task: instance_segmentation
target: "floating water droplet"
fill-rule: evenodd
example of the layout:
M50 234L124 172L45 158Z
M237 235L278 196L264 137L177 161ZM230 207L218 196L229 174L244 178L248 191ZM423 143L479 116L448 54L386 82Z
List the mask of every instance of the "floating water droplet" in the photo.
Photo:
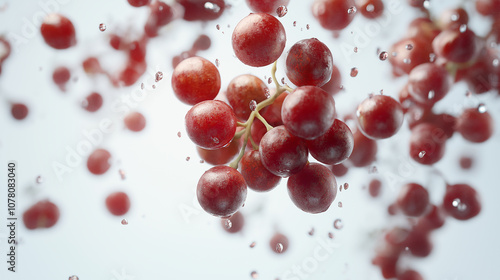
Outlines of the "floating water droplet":
M44 182L44 181L41 175L40 175L38 176L37 176L35 181L36 181L37 184L40 184Z
M350 76L352 77L356 77L358 74L358 69L355 67L353 67L350 72Z
M268 79L268 84L271 84L272 83L272 79L270 76Z
M121 180L125 180L126 179L126 175L124 171L125 170L119 169L119 173Z
M344 183L344 190L347 190L349 188L349 184L348 183Z
M388 53L385 51L384 51L379 54L379 58L381 61L385 61L388 57Z
M256 246L256 242L252 242L249 246L250 248L254 248Z
M427 9L429 9L430 5L430 1L429 0L425 0L423 3L423 7Z
M432 53L430 54L429 55L429 60L430 62L434 62L436 59L436 54Z
M312 229L307 233L311 236L313 236L315 232L315 229L314 228L310 228Z
M257 272L256 271L252 271L251 274L250 274L253 279L257 279L259 276Z
M406 64L410 64L411 63L411 59L407 58L405 58L404 60L403 58L403 63Z
M281 243L277 243L276 248L276 252L278 253L282 253L283 251L283 245Z
M451 21L455 21L454 22L458 20L459 19L459 15L454 13L455 14L452 14L450 18L451 18Z
M215 62L216 67L219 67L220 63L218 59L216 59Z
M430 90L432 91L429 91L428 95L428 99L430 100L434 98L435 96L435 94L434 90Z
M360 117L361 113L360 115L360 110L358 110L360 109L356 110L356 116L359 117Z
M339 187L339 192L341 192L343 188L343 186L341 184Z
M338 207L340 208L344 207L343 206L342 202L338 202Z
M202 158L199 162L202 164L205 163L205 162Z
M487 108L485 104L482 103L478 105L477 109L479 113L485 113L487 112Z
M187 158L186 156L186 161L189 161L190 159L189 155Z
M347 10L348 14L353 14L357 12L357 11L356 7L353 6L351 7Z
M338 230L342 229L343 228L343 224L341 219L336 219L334 222L334 228Z
M224 223L224 227L227 229L231 229L232 227L232 223L230 219L225 219Z
M158 82L162 80L163 78L163 73L160 71L158 71L155 75L155 82Z
M121 222L122 225L128 225L128 220L126 219L122 219Z
M216 26L217 31L218 30L220 30L220 25L218 23Z
M104 23L100 23L99 26L99 30L102 32L104 32L106 29L107 28L105 24Z
M406 47L407 50L412 50L413 49L413 45L411 44L407 44Z
M255 100L251 100L249 104L249 108L253 111L255 111L257 107L257 102Z
M219 142L219 139L216 137L212 137L212 141L216 144L220 143Z
M221 8L217 4L210 2L205 2L204 7L206 9L210 10L214 13L218 13L219 12Z
M281 80L281 83L284 84L285 84L285 80L284 76Z
M498 67L499 66L499 62L500 62L498 58L494 58L496 59L493 59L492 64L494 67Z
M140 85L141 89L142 91L145 87L144 83L141 83L141 87Z
M329 238L332 239L334 238L334 234L331 232L329 232L328 235Z
M461 33L465 33L463 32L467 31L467 25L465 24L462 24L459 28L459 30Z
M464 203L458 198L457 198L452 201L452 206L457 208L460 211L465 211L467 209L467 205Z
M427 153L424 151L420 151L418 155L418 157L422 159L425 155Z
M264 93L265 93L266 98L270 98L271 97L270 90L266 88Z
M293 23L294 28L295 27L296 27L297 22L295 20Z
M358 51L358 47L354 47L354 53L357 53Z
M177 132L177 135L180 139L181 137L181 132L179 132L181 131Z
M278 17L282 17L286 15L288 11L286 6L281 6L277 8L276 12L278 16Z
M156 89L156 85L152 85L152 89Z
M306 29L309 30L310 29L310 25L308 24L306 24Z
M79 280L79 277L75 275L71 275L73 276L69 276L68 280Z

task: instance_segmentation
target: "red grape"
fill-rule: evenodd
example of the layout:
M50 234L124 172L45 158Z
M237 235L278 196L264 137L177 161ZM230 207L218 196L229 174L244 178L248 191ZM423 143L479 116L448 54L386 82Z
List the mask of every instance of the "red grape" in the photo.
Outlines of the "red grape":
M463 31L461 26L455 27L448 29L444 30L437 36L433 39L432 46L435 54L436 54L440 57L444 58L449 61L459 63L465 63L471 60L475 56L477 52L476 41L476 36L474 32L467 28Z
M402 211L405 215L414 217L421 216L426 210L429 204L429 194L427 190L419 184L414 183L410 183L403 186L400 191L397 201L397 205Z
M142 113L136 112L130 112L124 119L125 126L130 130L136 132L143 130L146 125L146 120Z
M374 197L374 198L379 196L381 189L382 185L381 181L377 179L374 179L370 181L368 189L369 191L370 196Z
M349 162L350 162L356 167L362 167L370 165L375 159L378 150L376 141L372 139L368 138L362 133L358 129L353 134L354 143L353 150L349 158Z
M104 72L100 64L99 60L95 57L90 57L86 59L85 59L82 64L84 71L88 74L95 74Z
M288 238L284 235L280 233L275 233L271 239L269 243L271 250L279 254L286 252L289 246L289 242Z
M28 114L29 111L27 106L25 104L19 103L13 103L11 107L11 115L17 120L22 120L26 118Z
M498 0L476 0L475 2L476 10L481 14L485 16L496 16L500 15L500 1Z
M337 183L335 178L331 171L326 167L317 163L309 163L299 172L290 176L287 182L288 192L291 199L296 206L305 212L315 214L325 212L330 206L335 199L337 192Z
M145 28L145 34L149 37L156 37L158 34L158 29L166 25L171 22L174 18L174 14L172 8L167 3L160 1L154 1L150 6L151 11L146 23Z
M316 38L312 38L310 39L304 39L294 44L289 51L286 58L286 74L290 81L297 86L303 86L308 85L321 87L329 81L332 75L333 61L332 53L327 46Z
M130 5L134 7L140 7L145 6L149 4L150 0L127 0Z
M289 2L289 0L246 0L246 2L250 9L254 12L261 13L276 14L276 10L281 6L287 6Z
M460 167L465 170L471 169L473 165L474 161L472 157L466 156L462 156L459 161Z
M331 170L335 177L341 177L348 173L348 168L342 163L338 164L329 166Z
M448 9L441 13L440 17L439 18L439 24L440 26L443 30L453 28L459 27L462 25L467 25L469 21L469 17L467 11L464 9L460 7L461 8Z
M26 228L31 230L39 228L49 228L55 225L59 219L60 215L59 208L52 202L48 200L42 200L33 205L29 208L23 213L23 221Z
M306 141L310 154L317 160L325 164L339 164L348 158L352 154L354 143L353 134L347 125L343 122L335 118L334 122L327 132L315 139Z
M272 173L278 176L287 177L298 172L307 164L308 152L306 144L301 138L295 136L288 132L284 126L277 126L266 133L261 139L259 149L260 154L263 165Z
M299 137L310 140L318 137L324 134L332 125L335 119L335 103L333 97L320 88L313 86L303 86L296 89L284 99L282 110L282 119L285 126L289 132Z
M231 141L235 134L237 120L230 106L223 102L218 100L207 100L199 103L192 107L187 113L185 117L186 128L189 138L197 145L206 149L218 149L223 147Z
M261 160L261 156L259 151L247 151L240 161L240 166L241 172L249 188L255 191L262 192L268 191L276 187L280 181L281 177L275 175L265 168Z
M431 210L428 211L423 217L419 218L417 225L417 227L425 231L427 231L439 228L443 226L445 222L445 217L443 213L442 209L441 209L434 205L431 205Z
M402 273L398 275L397 280L424 280L420 273L414 270L409 269L407 270L406 270Z
M341 83L342 81L340 72L338 68L335 64L332 64L332 74L330 80L324 85L321 88L327 92L332 96L337 93L341 90Z
M219 72L215 65L206 59L199 57L192 57L184 60L178 64L173 73L171 81L174 92L178 99L187 104L194 105L202 101L214 99L219 92L221 85L221 80Z
M443 157L445 150L445 146L447 137L443 130L436 126L432 124L428 123L423 123L416 126L412 129L412 133L410 139L410 156L416 161L421 164L427 165L431 165L439 161Z
M197 151L200 157L206 162L212 165L220 165L229 163L235 156L240 151L241 141L233 140L230 144L223 147L219 149L212 150L206 149L199 147L197 147Z
M245 201L247 193L247 188L244 177L235 169L228 166L215 166L205 172L200 179L197 186L197 198L202 208L209 214L220 217L227 217L232 215L242 206Z
M76 44L76 40L75 29L71 21L67 18L59 14L48 14L44 19L41 26L41 33L46 43L51 47L55 49L66 49L71 47Z
M443 207L446 212L450 215L456 219L461 220L467 220L472 218L479 214L481 210L481 204L479 200L479 197L475 189L469 185L465 184L456 184L447 186L445 195L443 199Z
M116 192L109 194L105 201L106 206L110 213L116 216L120 216L126 214L130 208L130 200L127 194L123 192Z
M408 89L411 96L413 98L417 101L426 104L433 104L442 99L449 91L451 84L448 74L445 68L432 63L424 63L414 68L409 75L408 82Z
M184 13L183 18L187 21L205 21L217 19L221 16L225 9L225 1L223 0L175 0L184 7Z
M442 30L436 25L434 21L433 21L427 17L418 17L410 22L407 29L406 36L409 38L421 38L421 42L431 42Z
M103 101L102 95L96 92L92 92L94 93L89 94L83 102L82 105L84 109L90 112L94 112L98 110L102 107Z
M105 173L110 167L110 161L111 155L107 150L103 149L96 149L88 158L87 163L87 167L89 171L93 174L97 175L101 175Z
M358 8L363 16L369 19L374 19L379 17L383 14L384 10L384 4L382 0L359 0L357 4Z
M279 20L269 14L263 13L252 13L240 21L235 28L232 35L232 47L238 59L245 64L254 67L260 67L268 65L277 60L281 55L285 47L286 39L285 29Z
M391 137L397 133L402 125L404 118L403 108L402 108L401 104L391 97L384 95L373 95L366 99L359 105L356 113L359 127L360 129L367 137L375 139L383 139Z
M54 70L52 77L55 84L61 88L61 90L65 90L65 86L66 84L70 79L71 75L70 70L66 67L64 66L60 66Z
M192 49L196 51L204 50L208 50L210 48L211 44L211 38L206 35L200 35L195 41L193 44Z
M355 5L354 0L317 0L313 2L312 9L313 16L318 20L322 27L328 30L342 30L350 24L354 17L355 13L352 9Z
M259 103L267 98L266 93L268 90L266 84L262 80L257 77L253 75L248 74L244 74L236 77L228 84L226 95L229 103L232 107L237 118L243 121L246 121L250 115L252 111L250 107L250 103L253 99L257 103Z
M465 110L458 118L456 124L456 128L459 133L467 140L474 143L481 143L487 141L492 135L494 130L494 126L493 119L490 114L486 111L481 110L486 110L484 105L480 105L479 108L469 108Z
M238 211L232 215L228 218L225 218L221 219L221 224L224 230L229 233L236 233L241 231L244 225L245 219L244 221L244 216L242 215L240 211Z
M430 55L433 51L430 42L427 42L425 38L419 37L409 38L403 39L393 44L390 50L389 55L389 60L393 67L393 72L398 75L409 74L412 69L419 65L430 61ZM409 45L412 46L411 50L407 50Z

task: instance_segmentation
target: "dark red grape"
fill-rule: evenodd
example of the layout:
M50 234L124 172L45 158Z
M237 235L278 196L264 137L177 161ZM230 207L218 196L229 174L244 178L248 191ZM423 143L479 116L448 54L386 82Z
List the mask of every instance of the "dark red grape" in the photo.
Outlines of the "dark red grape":
M494 131L494 123L493 119L490 114L486 110L484 105L480 105L479 108L469 108L465 110L458 118L456 122L456 130L467 140L474 143L481 143L487 141L492 135Z
M416 126L412 129L412 133L410 139L410 156L416 161L421 164L427 165L431 165L439 161L443 157L445 150L445 146L447 137L443 130L436 126L432 124L428 123L423 123Z
M240 167L241 173L245 179L247 186L251 189L255 191L262 192L269 191L274 188L280 183L281 177L277 176L273 174L267 169L263 165L261 160L261 156L259 151L247 151L240 161Z
M305 212L315 214L325 212L330 206L335 199L337 192L337 183L335 178L331 171L326 167L317 163L309 163L299 172L290 176L287 182L288 192L292 201L297 207Z
M377 144L375 140L366 137L363 133L358 130L356 130L353 134L354 143L353 150L349 158L349 162L350 162L356 167L362 167L370 165L375 159L377 152Z
M52 202L48 200L42 200L33 205L24 212L22 217L24 224L26 228L31 230L39 228L49 228L55 225L59 219L60 215L59 207Z
M367 137L375 139L385 139L391 137L397 133L402 125L404 118L403 108L402 108L401 104L391 97L384 95L373 95L366 99L359 105L356 113L358 124L360 129Z
M444 30L437 36L433 39L432 46L435 54L449 61L459 63L466 63L475 57L477 53L476 34L467 27L464 31L462 26L456 26L452 28Z
M184 13L183 18L187 21L205 21L214 20L220 17L224 11L226 6L224 0L176 0L176 2L182 5L184 9Z
M413 98L417 101L424 104L433 104L442 99L448 92L451 86L451 82L446 69L433 63L424 63L414 68L409 75L408 82L408 89L411 96Z
M94 93L89 94L86 98L82 103L82 107L86 110L90 112L95 112L101 108L103 103L103 100L102 95L96 92L92 92Z
M143 114L142 114L138 112L130 112L124 119L125 126L130 130L136 132L138 132L144 129L146 125L146 120Z
M63 66L60 66L54 70L52 77L55 84L61 88L61 90L65 90L65 86L66 84L70 79L71 75L70 71L67 67Z
M348 158L352 154L354 143L353 134L346 124L338 119L335 119L334 122L327 132L315 139L306 141L310 154L317 160L325 164L339 164Z
M278 176L287 177L298 172L306 165L308 156L308 150L305 142L300 138L295 136L288 132L284 126L277 126L266 133L261 139L259 149L260 154L263 165L272 173Z
M500 1L498 0L476 0L475 3L476 10L481 14L485 16L496 16L500 15Z
M414 183L405 184L401 189L397 200L397 204L401 211L407 216L415 217L423 215L427 208L429 204L429 194L427 190L419 184Z
M87 167L89 171L93 174L97 175L101 175L105 173L110 167L110 161L111 155L107 150L103 149L96 149L88 158L87 163Z
M443 207L446 212L453 217L458 220L467 220L472 218L476 216L480 213L481 209L481 205L478 194L474 188L469 185L465 184L456 184L447 186L445 195L443 199Z
M127 0L130 5L134 7L140 7L148 5L151 0Z
M276 10L281 6L287 6L289 2L289 0L246 0L246 2L250 9L254 12L261 13L276 14Z
M334 99L326 92L319 87L311 86L302 86L295 90L284 99L282 110L282 119L284 124L288 131L296 136L309 140L314 139L324 134L333 124L336 115Z
M232 47L238 59L245 64L254 67L260 67L268 65L277 60L281 55L285 47L286 39L285 29L279 20L269 14L263 13L252 13L240 21L235 28L232 35Z
M247 193L247 187L243 176L235 169L228 166L215 166L205 172L200 179L197 186L197 198L202 208L209 214L220 217L228 217L234 214L244 204Z
M229 103L232 107L237 118L243 121L246 121L250 115L252 111L250 107L250 103L253 99L257 103L259 103L267 98L266 93L268 91L266 84L262 80L257 77L253 75L248 74L244 74L236 77L228 84L226 95Z
M430 55L433 51L430 42L425 41L430 39L420 37L409 38L403 39L393 44L390 50L389 55L389 60L393 67L393 72L398 75L408 74L417 66L421 64L426 63L430 61ZM407 46L412 46L410 51Z
M230 106L223 102L218 100L207 100L197 104L190 109L185 116L186 130L189 137L196 145L206 149L218 149L223 147L231 141L235 134L237 120Z
M41 33L46 43L51 47L55 49L66 49L71 47L76 44L76 40L75 29L71 21L67 18L59 14L48 14L44 19L41 26Z
M370 181L368 188L370 196L374 197L374 198L379 196L381 189L382 185L381 181L377 179L374 179Z
M328 30L341 30L348 26L354 18L355 12L354 8L355 4L354 0L317 0L313 2L312 8L312 12L315 18L318 20L322 27Z
M321 88L327 92L332 96L337 93L341 90L342 82L342 80L340 72L338 68L335 64L332 64L332 74L330 80L324 85Z
M244 217L241 213L240 210L232 215L228 218L222 218L221 220L221 224L224 230L229 233L236 233L241 231L245 223L245 221Z
M223 147L219 149L212 150L206 149L199 147L197 147L197 151L200 157L207 163L214 165L220 165L229 163L236 155L240 150L241 145L241 141L233 140L230 144Z
M174 92L178 99L187 104L194 105L202 101L214 99L219 92L221 85L221 80L219 72L215 65L206 59L199 57L192 57L184 60L178 64L173 73L171 81Z
M25 104L19 103L13 103L11 107L11 114L15 120L22 120L26 118L28 114L29 110L27 106Z
M123 192L116 192L109 194L105 201L106 206L110 213L116 216L120 216L126 214L130 208L130 200L127 194Z
M304 86L308 85L321 87L329 81L332 75L333 61L332 53L327 46L316 38L312 38L310 39L304 39L294 44L289 51L286 58L286 74L290 81L297 86Z
M440 26L443 30L453 28L459 27L462 25L467 25L469 21L469 17L467 11L464 9L460 7L461 8L448 9L441 13L441 14L438 21Z
M342 177L343 176L347 173L349 169L342 163L338 164L329 166L331 170L334 175L334 176L338 177Z

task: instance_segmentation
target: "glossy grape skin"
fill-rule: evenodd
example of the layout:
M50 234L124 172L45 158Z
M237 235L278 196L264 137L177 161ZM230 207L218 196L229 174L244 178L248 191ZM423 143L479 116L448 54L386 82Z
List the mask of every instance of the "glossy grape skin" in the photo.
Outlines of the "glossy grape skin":
M95 175L101 175L105 173L110 167L110 161L111 155L107 150L103 149L96 149L88 158L87 163L87 167L90 172Z
M13 103L11 107L11 114L15 120L22 120L26 118L29 112L29 111L28 107L24 104L20 103Z
M197 186L197 195L198 201L203 209L209 214L220 217L227 217L232 215L244 204L247 194L247 187L243 176L235 169L228 166L215 166L205 172L200 179Z
M431 242L429 232L424 230L419 229L414 227L405 241L405 245L409 250L413 256L417 257L421 257L421 258L429 256L433 249L433 245Z
M198 57L192 57L184 60L178 64L173 73L171 81L174 92L178 99L183 102L190 105L194 105L202 101L215 99L221 87L221 78L218 70L214 64L204 58Z
M335 178L331 171L326 167L317 163L309 163L299 172L289 177L287 182L288 192L293 203L300 209L305 212L315 214L325 212L330 206L335 199L337 192L337 183Z
M42 36L47 44L51 47L58 50L67 49L75 45L76 45L76 38L75 29L71 21L67 18L59 14L48 14L44 19L41 26L41 32Z
M397 204L400 209L406 216L417 217L423 215L427 208L429 204L429 194L427 190L419 184L414 183L405 184L401 189L397 200Z
M416 227L425 231L435 230L436 229L440 228L444 225L445 221L445 216L442 209L441 208L436 206L437 205L431 205L430 210L423 216L419 218Z
M279 20L269 14L263 13L252 13L240 21L235 28L232 35L232 46L236 56L242 62L247 65L255 67L262 67L270 64L277 60L281 55L285 47L286 39L285 29Z
M465 63L469 61L475 57L477 53L476 40L476 34L467 27L465 31L461 31L461 26L456 26L449 29L444 30L437 36L433 39L432 46L435 54L436 54L440 57L444 58L449 61L459 63Z
M417 162L421 164L427 165L431 165L439 161L444 155L447 137L443 130L436 126L432 124L428 123L423 123L416 126L412 129L412 133L410 139L410 156Z
M456 126L456 130L468 141L475 143L481 143L486 141L492 137L494 130L494 121L489 112L480 112L478 108L467 108L457 119Z
M120 216L125 214L129 211L130 207L130 201L129 197L126 193L122 192L114 192L110 194L109 194L105 200L105 203L107 208L110 213L116 216Z
M441 13L440 17L438 22L440 27L444 30L446 29L459 27L462 25L467 25L469 21L469 17L467 12L464 8L458 7L460 8L448 9Z
M493 65L493 61L497 58L496 54L491 52L486 49L481 49L476 60L473 64L468 67L460 68L458 69L455 77L455 81L459 81L463 80L467 83L469 90L475 93L480 94L485 93L493 89L495 86L498 87L498 78L495 74L495 72L500 73Z
M253 75L248 74L244 74L234 78L228 85L226 94L229 104L232 107L237 118L242 121L246 121L250 115L252 111L250 107L250 103L253 99L257 104L267 99L266 94L268 90L266 84L262 80L257 77Z
M412 98L424 104L433 104L445 97L451 86L451 82L446 69L445 68L432 63L424 63L414 68L409 75L408 80L408 89Z
M214 20L220 17L224 11L226 5L224 0L212 0L208 1L192 0L176 0L176 2L182 5L184 9L183 19L187 21L207 21ZM207 6L207 3L212 4Z
M276 14L276 10L281 6L287 6L289 2L289 0L247 0L245 1L248 6L253 12L260 13Z
M241 231L245 223L245 221L244 216L240 213L242 212L238 211L232 215L228 218L225 218L221 219L221 225L224 230L229 233L236 233Z
M229 163L238 153L240 149L241 145L241 141L235 140L230 142L230 144L223 147L219 149L212 150L206 149L199 147L197 147L197 151L200 157L207 163L213 165L220 165Z
M334 165L330 165L330 168L335 177L341 177L345 175L350 170L342 163Z
M354 140L352 132L346 124L338 119L335 119L334 122L327 132L315 139L306 141L310 154L317 160L322 163L335 165L343 162L351 155L354 145Z
M353 19L355 14L354 12L350 13L348 12L351 7L355 7L355 4L354 0L314 0L312 7L312 11L313 15L319 22L322 27L328 30L341 30L348 26Z
M432 41L442 30L436 25L436 23L427 17L418 17L410 22L408 26L406 34L407 38L416 38L414 39L420 38L420 41L427 43Z
M358 9L365 18L371 19L375 19L379 17L383 14L384 10L384 4L382 0L362 0L357 2Z
M380 267L381 273L384 278L387 279L395 278L397 275L397 266L399 258L401 252L401 248L398 246L387 246L379 251L373 259L372 264Z
M341 90L342 82L341 74L338 68L334 63L332 66L332 74L330 79L325 85L321 86L321 88L333 96Z
M266 133L262 138L259 145L259 151L263 165L272 173L281 177L287 177L298 172L306 165L308 156L308 150L305 142L300 138L295 136L288 132L284 126L277 126Z
M332 53L327 46L316 38L309 39L304 39L299 41L292 46L289 51L286 58L286 74L290 81L297 86L305 86L307 85L321 87L329 81L332 75L333 61Z
M500 15L500 1L498 0L475 0L475 5L476 9L481 15L488 16L496 16Z
M412 70L414 68L419 65L430 61L430 54L433 52L432 47L429 42L427 42L425 38L418 37L409 38L403 39L393 44L389 52L389 61L393 67L393 72L398 75L409 74ZM408 45L412 45L414 47L410 50L406 49ZM392 55L396 53L396 56Z
M96 92L94 92L88 95L83 103L83 108L89 112L95 112L98 110L102 107L103 101L102 95Z
M357 115L357 119L360 130L368 137L376 140L379 139L385 139L391 137L397 133L401 127L404 119L403 109L400 103L391 97L384 95L374 95L364 100L358 107L356 115Z
M254 151L247 151L242 158L240 162L240 169L241 173L245 179L248 187L253 190L259 192L264 192L269 191L276 187L280 183L281 177L274 175L270 171L266 169L262 163L261 158L259 151L252 150Z
M145 6L149 4L151 0L127 0L130 5L134 7L140 7Z
M349 158L349 162L356 167L364 167L369 165L375 160L378 148L377 149L377 144L375 140L366 137L363 133L356 129L353 134L354 143L353 150Z
M144 28L145 34L149 37L155 37L158 35L158 31L161 27L166 25L171 22L174 18L174 14L173 10L170 5L164 2L160 1L154 1L150 6L151 11Z
M218 149L223 147L231 141L235 133L237 120L230 106L223 102L218 100L209 100L198 103L189 110L185 116L186 130L189 137L196 145L206 149Z
M443 199L443 207L446 212L454 218L458 220L467 220L472 218L476 216L480 213L482 207L479 198L479 196L475 189L469 185L465 184L456 184L447 186L445 195Z
M130 112L124 119L125 126L131 131L136 132L138 132L144 129L146 125L146 120L143 114L142 114L138 112Z
M296 89L284 99L282 110L282 119L285 126L290 133L301 138L311 140L323 135L329 129L333 123L336 115L334 99L326 92L319 87L311 86L303 86Z
M414 270L409 269L407 270L406 270L402 273L398 275L397 280L424 280L420 273Z
M39 228L49 228L54 226L57 222L59 220L60 214L59 208L52 202L48 200L42 200L33 205L24 212L22 217L24 225L26 226L26 228L31 230Z
M64 66L60 66L55 69L53 73L52 78L54 82L61 90L65 90L65 86L68 81L70 80L71 76L70 70L66 67Z

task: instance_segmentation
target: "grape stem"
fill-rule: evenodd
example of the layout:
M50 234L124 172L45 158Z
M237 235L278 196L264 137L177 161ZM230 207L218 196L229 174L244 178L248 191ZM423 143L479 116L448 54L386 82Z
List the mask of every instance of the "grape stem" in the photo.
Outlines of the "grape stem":
M294 90L287 85L281 86L278 82L276 78L277 65L277 61L275 61L272 66L271 73L272 78L276 87L276 92L269 98L265 100L258 103L255 110L251 112L251 113L247 121L243 123L239 122L236 124L239 126L244 127L244 129L236 133L233 139L237 139L244 136L242 147L237 158L228 165L233 168L238 169L239 163L245 152L248 140L250 138L252 145L254 149L258 150L258 145L254 141L251 136L251 127L253 122L255 118L259 119L265 126L268 131L273 128L265 119L259 112L259 111L268 106L274 103L274 102L283 92L287 91L291 92Z

